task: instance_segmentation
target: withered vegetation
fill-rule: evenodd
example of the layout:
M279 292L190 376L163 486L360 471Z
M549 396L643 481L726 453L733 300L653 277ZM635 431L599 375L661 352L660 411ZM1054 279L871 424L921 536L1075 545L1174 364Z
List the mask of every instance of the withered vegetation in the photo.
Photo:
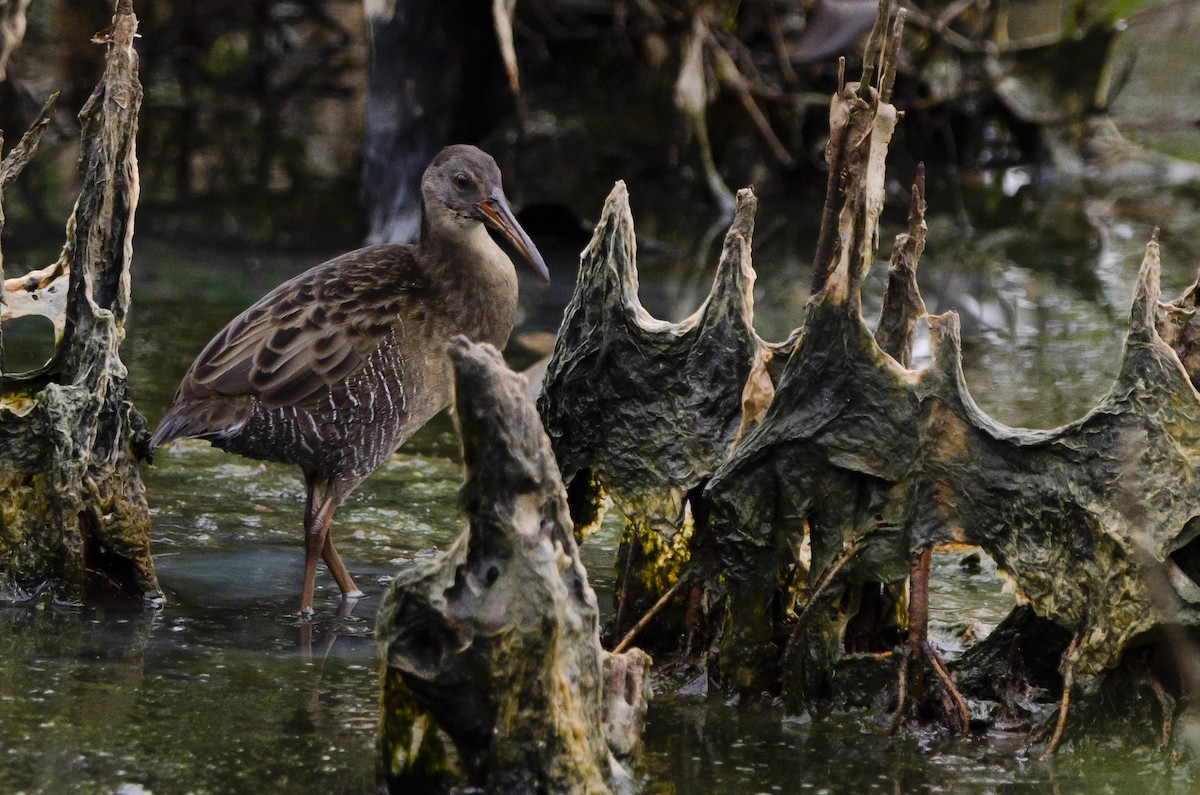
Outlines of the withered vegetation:
M57 600L76 602L90 594L161 600L149 549L149 514L136 462L147 435L141 415L133 408L119 351L129 305L134 214L140 193L135 144L142 93L133 43L138 24L130 1L118 1L112 27L96 36L107 52L103 77L79 115L83 126L82 189L66 228L66 242L58 261L47 268L4 280L2 319L33 313L49 316L58 334L52 359L31 373L5 373L0 354L0 590L12 598L25 599L42 592ZM48 118L49 104L36 125L0 166L6 184L27 164Z
M750 193L742 192L709 300L680 325L653 320L637 302L634 234L624 184L614 188L582 263L539 405L579 521L591 522L604 495L624 513L628 523L620 559L618 633L663 594L689 593L673 610L657 606L642 641L704 671L708 681L746 696L776 693L794 710L863 704L893 711L893 728L909 717L934 718L964 732L971 722L1044 728L1051 752L1062 740L1072 693L1129 702L1134 690L1150 694L1155 709L1136 712L1169 718L1190 679L1179 660L1200 606L1196 538L1200 525L1200 397L1190 376L1196 371L1195 287L1170 304L1159 302L1160 247L1151 239L1137 280L1121 368L1109 392L1084 418L1044 432L1003 426L975 405L962 374L958 314L926 315L915 275L926 238L923 176L913 188L907 229L895 241L881 316L873 331L862 317L861 286L876 254L888 143L900 115L889 101L902 12L888 37L882 13L867 48L863 82L844 82L832 101L827 202L813 267L814 295L795 338L779 345L761 342L752 327L750 243L753 209ZM992 636L949 665L940 660L926 634L930 548L955 543L979 546L1013 579L1020 605ZM920 320L930 327L932 362L912 369L913 332Z

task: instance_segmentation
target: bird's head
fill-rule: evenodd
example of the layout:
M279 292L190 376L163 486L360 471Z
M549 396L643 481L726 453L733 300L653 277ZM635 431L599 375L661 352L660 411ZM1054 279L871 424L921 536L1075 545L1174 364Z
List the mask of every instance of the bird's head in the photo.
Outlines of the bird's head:
M492 157L478 148L468 145L452 145L441 150L426 169L422 179L422 190L426 226L450 232L470 233L481 223L501 233L528 262L543 281L549 282L548 269L539 251L517 221L503 193L500 170Z

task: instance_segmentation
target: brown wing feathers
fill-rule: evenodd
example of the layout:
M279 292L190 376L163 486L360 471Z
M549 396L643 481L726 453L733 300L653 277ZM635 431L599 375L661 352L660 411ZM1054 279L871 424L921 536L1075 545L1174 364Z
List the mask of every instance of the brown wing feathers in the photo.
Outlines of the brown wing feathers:
M327 389L351 375L393 329L404 292L420 292L411 272L403 274L407 247L389 246L374 250L351 252L301 275L280 286L232 321L201 353L183 379L174 403L155 435L154 445L182 436L215 434L245 419L255 398L268 410L282 406L311 407L328 399ZM380 279L381 269L391 278Z

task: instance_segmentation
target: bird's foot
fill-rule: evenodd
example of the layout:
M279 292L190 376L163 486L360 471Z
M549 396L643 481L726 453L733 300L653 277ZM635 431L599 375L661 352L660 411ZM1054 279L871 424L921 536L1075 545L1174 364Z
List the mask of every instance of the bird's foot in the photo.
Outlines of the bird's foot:
M360 590L354 589L342 594L342 598L336 610L336 616L339 618L347 618L351 616L363 594Z

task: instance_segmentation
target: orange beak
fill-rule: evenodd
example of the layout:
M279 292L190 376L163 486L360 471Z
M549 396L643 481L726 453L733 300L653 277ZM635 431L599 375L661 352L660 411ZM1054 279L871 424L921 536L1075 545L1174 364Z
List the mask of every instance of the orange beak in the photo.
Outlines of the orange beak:
M528 262L544 283L550 281L547 265L532 241L516 220L503 195L495 195L491 198L480 202L475 205L483 214L487 225L501 233Z

